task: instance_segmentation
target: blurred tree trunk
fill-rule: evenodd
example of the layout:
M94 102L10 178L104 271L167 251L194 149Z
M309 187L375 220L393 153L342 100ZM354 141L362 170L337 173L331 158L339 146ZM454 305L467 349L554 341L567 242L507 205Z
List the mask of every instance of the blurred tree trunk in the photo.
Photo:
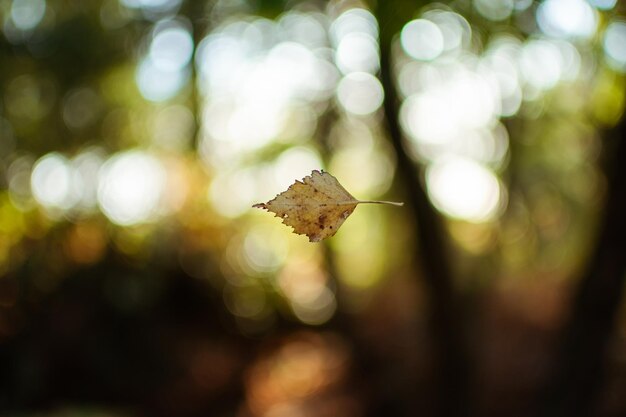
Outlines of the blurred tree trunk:
M407 210L411 211L414 221L413 234L418 240L413 260L422 271L424 284L429 305L429 321L431 334L433 338L434 370L435 374L433 383L437 394L434 400L434 415L444 417L456 417L468 414L468 358L465 338L463 332L462 315L458 297L454 294L452 273L450 267L450 262L445 243L445 231L441 218L431 204L420 176L418 167L405 151L399 119L400 100L396 92L394 77L392 54L393 39L421 4L411 1L402 0L396 1L378 0L374 9L380 28L381 65L380 76L385 95L383 103L386 129L396 155L398 175L407 198Z
M211 12L215 4L214 0L206 2L192 1L188 1L184 2L180 13L188 18L192 28L192 33L194 45L194 57L191 67L191 86L188 106L194 115L194 130L192 134L192 145L194 149L198 149L200 138L200 122L202 113L203 99L198 88L198 81L199 77L198 70L195 60L198 46L202 40L211 30L211 22L210 18Z
M623 287L626 271L626 170L622 164L626 161L626 117L623 116L620 122L613 130L608 132L605 151L610 163L610 168L607 174L608 182L608 194L603 218L600 225L598 239L587 268L581 280L574 298L569 319L564 329L560 349L556 358L558 362L554 372L543 395L543 401L540 406L539 415L547 417L570 417L593 415L593 407L603 383L604 371L606 365L607 347L613 334L617 313L622 299Z

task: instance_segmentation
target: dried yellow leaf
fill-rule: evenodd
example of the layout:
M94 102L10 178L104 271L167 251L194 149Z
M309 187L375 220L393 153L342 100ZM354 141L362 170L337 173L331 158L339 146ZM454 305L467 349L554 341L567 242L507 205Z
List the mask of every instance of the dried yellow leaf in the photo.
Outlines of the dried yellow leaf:
M285 191L266 203L256 204L252 207L268 210L282 219L283 223L293 228L295 233L308 236L311 242L317 242L334 235L342 224L354 210L358 204L364 203L387 204L402 206L403 203L380 201L363 201L355 199L332 175L326 172L314 170L310 176L306 176L302 181L297 181Z

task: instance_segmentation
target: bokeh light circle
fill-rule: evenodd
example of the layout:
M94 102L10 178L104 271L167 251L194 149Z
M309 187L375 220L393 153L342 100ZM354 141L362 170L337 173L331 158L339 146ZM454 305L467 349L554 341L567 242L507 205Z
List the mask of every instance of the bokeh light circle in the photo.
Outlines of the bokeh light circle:
M159 214L159 205L165 190L166 175L163 166L155 157L140 151L129 151L115 155L109 159L101 168L99 176L98 203L103 213L114 223L125 226L151 221Z

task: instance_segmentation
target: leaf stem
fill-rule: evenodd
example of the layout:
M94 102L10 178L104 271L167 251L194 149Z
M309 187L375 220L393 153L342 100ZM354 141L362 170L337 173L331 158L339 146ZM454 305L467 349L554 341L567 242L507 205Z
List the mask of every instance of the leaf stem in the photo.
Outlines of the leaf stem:
M390 205L402 207L404 204L403 202L380 201L368 200L357 200L356 202L360 204L364 204L362 203L369 204L385 204Z

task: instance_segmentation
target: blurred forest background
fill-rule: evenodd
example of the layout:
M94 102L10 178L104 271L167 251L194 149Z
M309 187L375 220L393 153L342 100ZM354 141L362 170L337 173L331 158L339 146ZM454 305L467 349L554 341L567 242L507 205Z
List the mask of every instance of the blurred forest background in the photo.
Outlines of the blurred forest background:
M415 0L92 0L0 0L0 416L233 416L237 417L512 416L626 416L626 312L622 299L626 265L626 126L624 121L626 56L626 8L615 0L458 0L438 3ZM250 206L268 200L314 169L329 170L356 198L405 200L405 208L360 206L333 238L317 245L291 233L279 220Z

